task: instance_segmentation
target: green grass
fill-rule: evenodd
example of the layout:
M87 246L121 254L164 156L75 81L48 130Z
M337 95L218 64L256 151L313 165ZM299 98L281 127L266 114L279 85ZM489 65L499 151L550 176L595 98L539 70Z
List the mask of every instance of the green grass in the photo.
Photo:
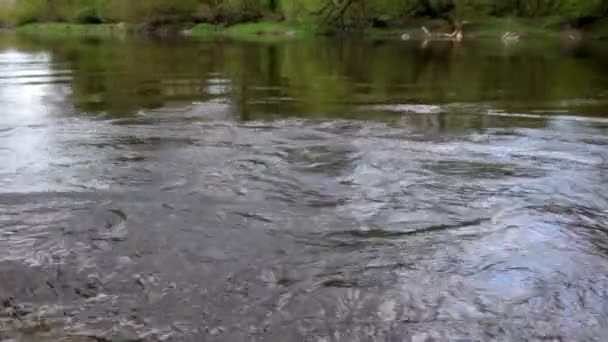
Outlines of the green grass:
M17 27L17 32L31 35L52 36L118 36L130 33L134 33L138 31L138 27L133 25L117 24L97 24L93 25L89 24L53 23L36 23L34 24L29 24Z
M194 36L198 38L205 38L216 37L221 34L222 34L223 30L222 26L204 23L200 23L202 24L198 24L188 31L188 35Z

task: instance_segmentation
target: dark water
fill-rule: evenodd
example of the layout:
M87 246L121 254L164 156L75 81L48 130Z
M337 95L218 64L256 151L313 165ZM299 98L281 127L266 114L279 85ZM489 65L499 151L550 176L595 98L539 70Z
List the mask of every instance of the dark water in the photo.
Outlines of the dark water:
M492 41L459 45L395 41L333 40L275 43L41 40L0 35L0 341L537 341L605 341L608 331L608 47L600 45L565 47L553 42L533 42L504 46Z

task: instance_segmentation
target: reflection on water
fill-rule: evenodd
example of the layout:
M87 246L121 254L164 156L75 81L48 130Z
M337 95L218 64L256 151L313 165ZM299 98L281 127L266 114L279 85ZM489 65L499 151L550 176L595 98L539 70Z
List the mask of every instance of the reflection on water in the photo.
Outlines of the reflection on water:
M608 79L608 69L604 62L608 54L608 46L598 45L580 48L581 53L573 55L564 52L550 43L532 42L506 46L484 41L458 46L441 41L422 48L418 42L373 42L352 40L296 42L279 44L253 44L226 42L173 41L169 42L88 40L82 41L36 41L5 38L0 81L3 85L28 86L28 91L36 92L36 85L64 92L79 112L117 116L131 115L144 110L174 108L185 110L194 102L228 101L238 108L230 111L250 119L300 116L366 118L383 116L389 120L396 115L383 112L404 111L436 111L437 106L448 106L450 112L470 113L491 109L531 111L545 113L568 113L602 115L608 104L608 94L605 89ZM40 98L47 101L60 100L49 95ZM2 91L14 92L23 88L13 87Z
M322 40L269 44L181 41L46 41L0 35L0 209L0 340L56 341L602 341L607 330L608 246L608 116L606 49L603 45L582 47L575 52L541 43L504 46L483 42L462 45L342 40Z

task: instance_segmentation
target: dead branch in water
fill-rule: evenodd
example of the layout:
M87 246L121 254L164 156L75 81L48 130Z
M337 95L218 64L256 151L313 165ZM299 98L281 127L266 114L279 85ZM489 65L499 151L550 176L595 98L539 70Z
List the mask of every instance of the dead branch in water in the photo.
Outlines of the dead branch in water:
M501 36L501 40L505 43L515 42L519 41L520 37L521 36L517 33L513 32L509 32L507 31Z
M426 39L431 40L441 40L462 41L464 36L463 35L462 25L458 25L452 33L434 33L424 26L421 28L424 34Z

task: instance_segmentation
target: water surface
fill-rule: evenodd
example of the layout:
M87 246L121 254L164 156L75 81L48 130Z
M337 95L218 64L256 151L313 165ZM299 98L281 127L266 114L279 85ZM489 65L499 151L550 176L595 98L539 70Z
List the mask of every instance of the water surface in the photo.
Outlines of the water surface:
M223 41L83 40L43 40L4 34L0 41L0 340L51 341L603 341L608 330L608 46L601 44L567 48L551 42L524 42L503 47L499 42L473 42L465 44L354 40L320 40L265 44Z

